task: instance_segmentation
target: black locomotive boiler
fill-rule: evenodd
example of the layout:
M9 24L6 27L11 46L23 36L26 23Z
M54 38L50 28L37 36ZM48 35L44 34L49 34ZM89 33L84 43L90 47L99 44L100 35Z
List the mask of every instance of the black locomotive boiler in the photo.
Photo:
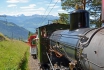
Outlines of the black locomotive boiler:
M68 70L104 70L104 52L103 54L104 46L104 27L98 28L89 28L89 13L87 11L83 10L75 10L77 11L73 11L70 15L70 25L56 24L51 24L43 26L38 28L39 41L38 46L39 44L38 49L40 51L38 55L39 56L38 60L39 58L41 65L47 64L48 67L49 65L49 70ZM44 33L45 35L41 34ZM54 25L56 26L53 26Z

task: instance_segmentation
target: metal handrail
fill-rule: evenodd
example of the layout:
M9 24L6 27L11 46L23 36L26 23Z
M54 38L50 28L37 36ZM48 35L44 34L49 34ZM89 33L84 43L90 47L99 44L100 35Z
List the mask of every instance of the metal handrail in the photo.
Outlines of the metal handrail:
M52 68L52 70L55 70L53 66L50 58L47 52L46 53L48 58L51 66Z

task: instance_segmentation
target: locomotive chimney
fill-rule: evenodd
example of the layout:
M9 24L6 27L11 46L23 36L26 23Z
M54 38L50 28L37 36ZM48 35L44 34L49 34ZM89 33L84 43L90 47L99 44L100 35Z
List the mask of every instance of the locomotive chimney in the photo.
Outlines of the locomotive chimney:
M70 30L74 30L80 28L88 28L89 26L89 12L85 11L87 10L82 10L81 9L73 11L70 15Z

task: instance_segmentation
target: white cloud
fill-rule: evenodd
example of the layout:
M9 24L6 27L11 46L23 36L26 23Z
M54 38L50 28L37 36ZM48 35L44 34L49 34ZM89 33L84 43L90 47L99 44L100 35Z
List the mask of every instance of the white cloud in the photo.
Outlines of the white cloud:
M7 3L18 3L20 1L16 0L7 0Z
M8 0L5 2L10 3L25 3L29 1L27 0Z
M30 16L36 14L43 15L47 15L49 13L49 15L51 15L58 16L58 12L62 11L57 9L53 9L50 13L48 12L51 10L49 9L45 12L47 13L44 13L46 9L46 7L43 7L45 6L41 4L40 6L39 3L37 7L37 4L32 4L25 6L21 6L19 10L19 7L18 9L14 8L18 6L14 3L19 3L23 1L29 1L27 0L7 0L9 4L10 3L12 3L7 6L10 7L14 7L12 11L13 12L7 11L6 10L4 14L2 11L2 14L13 15L17 16L18 15L24 14L26 16ZM49 8L53 8L53 7L54 6L54 8L59 8L61 7L57 5L58 6L55 6L53 5L55 4L50 4ZM47 6L49 5L48 3ZM45 5L46 5L46 4L45 3ZM42 6L41 7L41 5L42 5ZM57 10L58 10L58 11L57 12ZM0 12L0 14L1 14L1 13Z
M65 10L60 9L57 11L63 12Z
M16 7L18 5L12 4L11 4L6 7Z
M60 9L57 11L60 13L69 13L67 11Z
M46 5L50 7L48 8L59 8L61 6L57 6L54 4L47 4Z
M31 12L41 11L41 12L45 11L45 9L41 7L42 8L34 9L36 8L32 8L28 9L30 8L26 9L22 9L23 12L27 11L28 13L28 11Z
M65 12L65 10L60 9L57 11L61 12Z
M45 4L48 6L54 6L56 4Z
M59 8L61 6L50 6L52 7L48 7L51 8Z
M40 15L44 13L42 12L46 10L42 7L38 8L35 8L35 6L37 5L33 4L28 5L30 6L20 7L21 9L21 13L27 16L35 14L40 14Z
M46 10L42 7L41 7L38 9L36 9L42 11Z
M28 6L21 7L19 8L23 11L21 12L33 12L37 14L39 14L35 12L40 12L38 11L43 12L45 9L42 7L38 8L38 9L34 7L37 5L33 4L31 4Z
M54 2L58 2L56 1L61 2L61 0L60 0L54 0Z
M22 9L34 9L36 5L34 4L30 4L29 6L19 7Z

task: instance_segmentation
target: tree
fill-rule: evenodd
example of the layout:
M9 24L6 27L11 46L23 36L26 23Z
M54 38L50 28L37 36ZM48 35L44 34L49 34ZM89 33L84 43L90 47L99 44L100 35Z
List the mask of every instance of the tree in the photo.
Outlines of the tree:
M87 10L90 12L91 17L95 18L94 19L94 20L96 27L101 27L102 23L101 22L101 0L93 0L92 3L91 2L89 6L91 7Z
M100 22L101 20L100 20L100 17L101 17L101 0L61 0L62 9L67 11L70 12L76 9L76 7L79 8L83 9L83 10L88 10L92 18L93 17L93 19L97 20L96 22L98 22L99 21ZM75 5L78 5L75 7ZM98 21L97 19L99 19ZM79 7L78 7L79 6Z
M33 36L33 33L29 31L28 35L28 39L32 34Z
M59 19L53 21L53 23L57 23L64 24L69 24L69 14L63 13L58 13L59 17Z
M90 0L86 1L88 0L61 0L62 9L67 10L67 11L71 9L75 9L75 5L77 4L83 6L84 11L86 7L86 3L90 3Z
M71 9L75 9L75 5L77 4L83 7L83 10L89 10L93 9L97 6L100 6L101 8L101 0L61 0L61 5L63 10L71 11L69 10Z

